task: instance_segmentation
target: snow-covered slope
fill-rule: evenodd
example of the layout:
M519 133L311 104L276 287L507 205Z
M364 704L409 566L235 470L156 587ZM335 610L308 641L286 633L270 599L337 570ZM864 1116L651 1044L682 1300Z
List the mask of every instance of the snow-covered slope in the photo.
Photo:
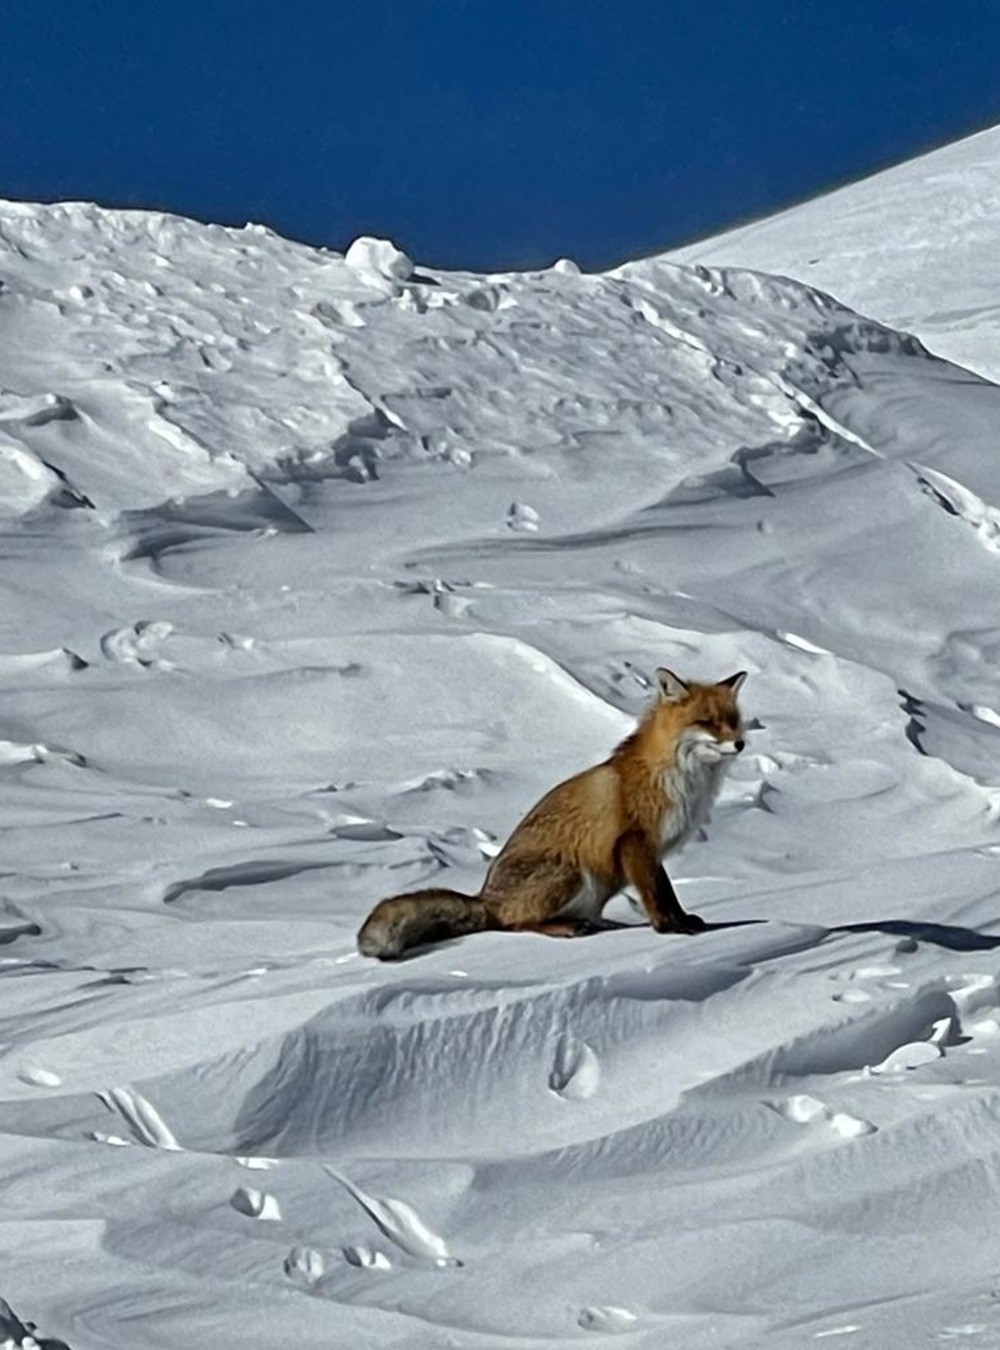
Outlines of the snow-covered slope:
M651 259L602 276L429 274L386 245L361 241L344 257L247 231L82 206L0 208L0 690L0 982L0 1295L10 1303L9 1340L29 1321L74 1349L555 1346L607 1339L634 1347L799 1347L831 1334L867 1350L1000 1335L994 1246L1000 1069L1000 815L999 388L797 281ZM559 778L602 757L631 724L659 664L711 679L746 667L751 739L707 834L673 864L683 899L719 927L697 938L656 937L621 897L610 911L638 926L574 942L489 933L384 968L355 954L353 931L380 896L438 878L471 890L518 815Z
M677 261L741 267L794 276L833 294L852 308L917 335L937 354L1000 380L1000 128L992 128L785 212L686 247L670 255Z

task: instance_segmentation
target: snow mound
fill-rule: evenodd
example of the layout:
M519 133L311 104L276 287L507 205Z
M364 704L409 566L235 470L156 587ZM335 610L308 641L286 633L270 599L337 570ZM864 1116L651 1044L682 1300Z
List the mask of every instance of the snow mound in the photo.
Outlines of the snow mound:
M344 256L344 261L364 280L374 279L404 282L410 279L414 270L412 260L389 240L360 236L352 242Z

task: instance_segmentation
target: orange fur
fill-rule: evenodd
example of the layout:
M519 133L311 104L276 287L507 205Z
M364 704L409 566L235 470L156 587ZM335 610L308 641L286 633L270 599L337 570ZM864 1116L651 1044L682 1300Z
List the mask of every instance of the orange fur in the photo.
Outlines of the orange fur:
M656 931L699 931L703 921L683 911L659 859L685 842L707 816L729 759L742 748L742 725L736 699L743 672L717 684L685 683L666 670L659 671L660 695L632 734L603 762L557 785L526 814L492 863L477 897L440 889L392 897L377 904L358 934L361 953L388 959L424 942L488 928L535 931L564 936L592 930L606 902L629 882L635 887Z

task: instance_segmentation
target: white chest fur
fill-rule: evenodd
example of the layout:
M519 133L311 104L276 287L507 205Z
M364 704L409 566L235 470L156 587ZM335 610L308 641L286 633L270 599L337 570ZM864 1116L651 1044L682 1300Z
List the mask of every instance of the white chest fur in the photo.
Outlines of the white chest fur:
M663 786L671 802L660 823L660 857L683 846L709 818L712 806L721 787L728 765L726 761L707 762L694 754L679 753L677 763L663 775Z

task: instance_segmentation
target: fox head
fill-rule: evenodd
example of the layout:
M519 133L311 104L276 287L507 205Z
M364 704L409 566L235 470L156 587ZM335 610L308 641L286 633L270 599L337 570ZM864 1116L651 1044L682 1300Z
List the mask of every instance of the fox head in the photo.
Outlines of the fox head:
M665 667L657 671L659 698L653 717L676 734L676 754L683 759L692 758L703 763L720 764L738 755L745 747L743 725L736 697L746 678L746 671L741 671L717 683L701 683L683 680Z

